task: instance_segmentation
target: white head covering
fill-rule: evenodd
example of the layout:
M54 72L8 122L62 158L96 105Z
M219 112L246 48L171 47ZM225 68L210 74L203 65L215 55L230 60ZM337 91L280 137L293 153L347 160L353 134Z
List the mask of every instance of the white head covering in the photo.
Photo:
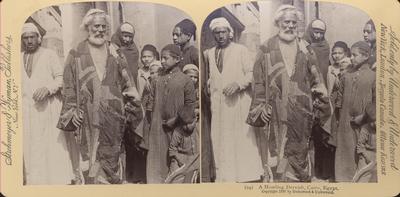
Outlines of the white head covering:
M188 70L194 70L198 72L199 72L199 70L197 66L193 64L187 64L183 67L182 72L184 72Z
M278 25L278 23L282 16L284 15L285 11L294 11L300 21L302 18L303 17L301 12L294 6L287 4L283 4L285 5L281 5L276 11L274 15L274 19L275 25Z
M107 16L105 12L105 11L98 9L90 9L86 14L84 17L80 26L81 29L85 29L89 24L93 18L93 15L102 14L104 14L106 16L106 20L108 24L109 22L108 14Z
M314 28L319 29L325 31L326 31L326 27L325 23L321 20L317 19L318 20L314 20L311 24L311 27Z
M41 41L41 35L37 27L32 23L25 23L23 26L22 31L22 35L29 32L33 32L38 34L39 44Z
M120 28L121 32L125 32L129 33L134 34L134 29L132 25L128 23L123 23Z
M234 33L233 29L227 19L223 17L218 17L220 18L214 18L211 22L209 26L212 32L215 28L220 27L225 27L229 29L230 31L230 38L233 38L233 33Z

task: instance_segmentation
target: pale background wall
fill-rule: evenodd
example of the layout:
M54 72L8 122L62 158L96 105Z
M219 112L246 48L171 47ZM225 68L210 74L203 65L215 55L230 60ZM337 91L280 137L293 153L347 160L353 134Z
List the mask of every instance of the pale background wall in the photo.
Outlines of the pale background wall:
M363 39L362 33L365 23L369 20L369 16L366 13L359 9L345 4L324 2L318 2L319 6L319 17L327 24L327 30L325 37L331 47L332 47L335 41L344 41L350 46L354 43ZM274 25L273 19L275 12L279 6L285 3L291 4L293 1L279 0L265 0L258 2L260 7L260 28L261 32L260 34L262 42L266 40L277 33L278 29ZM315 1L294 0L293 3L304 15L304 22L301 22L299 28L300 33L304 33L306 27L312 20L316 19L316 10Z
M173 43L172 38L172 32L175 25L180 21L186 18L192 19L186 13L176 8L159 4L136 2L88 2L86 3L77 3L63 4L56 6L60 13L57 13L53 7L44 8L32 14L31 18L46 32L43 38L43 46L57 51L60 58L63 62L70 49L74 48L77 44L86 38L87 34L84 30L80 29L81 22L87 11L92 8L96 8L104 10L110 15L111 21L110 33L109 38L118 28L122 21L130 22L136 30L134 40L139 50L146 44L154 44L159 51L166 45ZM193 45L198 42L193 41Z

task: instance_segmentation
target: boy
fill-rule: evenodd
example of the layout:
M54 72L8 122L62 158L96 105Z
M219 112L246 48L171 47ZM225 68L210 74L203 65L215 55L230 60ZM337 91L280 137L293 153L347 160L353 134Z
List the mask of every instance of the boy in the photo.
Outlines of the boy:
M357 140L360 135L360 127L356 123L361 115L375 106L370 104L375 101L375 73L370 68L368 61L370 54L370 49L369 44L363 41L358 41L351 48L351 58L352 66L343 75L341 79L338 92L338 96L336 100L336 106L339 111L339 120L337 132L337 143L335 159L335 177L337 182L348 182L352 181L353 177L356 172L358 159L355 153Z
M198 75L198 67L192 64L187 64L182 68L183 73L190 77L192 81L196 88L196 98L195 111L196 117L192 123L187 124L182 127L175 129L172 135L171 142L169 146L169 157L171 158L170 167L170 175L175 172L177 172L180 167L184 166L192 165L187 171L182 173L191 176L193 176L195 172L199 167L199 162L192 162L197 159L199 145L198 144L198 137L199 139L198 130L198 115L199 110L197 89ZM179 182L186 182L186 180L180 180ZM176 180L172 182L178 182L178 180Z
M150 95L149 106L148 110L151 114L151 127L149 135L149 148L147 166L147 179L148 183L163 183L169 171L169 162L172 158L168 157L168 150L170 143L171 136L173 131L178 128L188 132L194 129L190 125L194 120L194 108L196 100L196 94L194 86L190 78L183 73L179 67L179 63L182 55L178 46L171 44L169 44L162 49L161 64L162 62L163 69L156 81L152 85L152 91Z

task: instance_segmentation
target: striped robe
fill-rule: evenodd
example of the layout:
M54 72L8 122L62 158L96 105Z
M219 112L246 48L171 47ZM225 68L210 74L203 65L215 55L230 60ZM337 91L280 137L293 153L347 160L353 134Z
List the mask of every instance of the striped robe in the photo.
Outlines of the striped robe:
M298 45L293 74L289 77L282 55L279 44L279 36L274 36L262 45L253 69L254 82L253 98L250 111L266 103L266 88L269 95L268 102L272 107L272 116L270 124L270 128L268 145L270 157L269 165L274 165L271 158L278 158L277 170L275 173L282 178L280 181L310 181L309 158L309 140L313 123L313 107L311 89L323 83L315 63L316 61L315 56L304 47ZM267 61L267 56L269 56L270 61ZM260 126L259 129L265 129ZM268 88L264 87L268 84Z
M81 126L80 145L80 151L83 160L89 160L90 177L94 178L94 182L98 183L100 179L104 182L109 183L120 183L121 179L118 173L119 167L119 156L121 152L121 144L125 120L124 107L122 97L122 93L124 89L132 86L129 79L125 79L122 74L126 67L126 61L118 56L112 55L110 49L107 50L108 54L105 72L103 78L98 76L92 57L89 50L89 42L86 40L79 44L77 48L70 51L66 61L63 78L63 100L64 100L58 127L65 130L75 130L71 122L72 114L77 108L77 87L79 91L79 108L84 111L84 120ZM142 112L137 112L139 120Z

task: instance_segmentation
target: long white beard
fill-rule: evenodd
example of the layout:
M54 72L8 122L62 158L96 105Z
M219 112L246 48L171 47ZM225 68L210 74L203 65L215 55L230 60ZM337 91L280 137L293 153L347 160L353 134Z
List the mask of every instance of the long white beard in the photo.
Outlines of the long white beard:
M96 46L102 46L106 41L105 37L104 39L105 36L101 37L95 37L95 35L91 34L93 35L89 35L88 39L89 43L90 43Z
M291 42L295 40L297 36L297 32L295 31L292 32L294 33L286 33L286 31L281 31L283 30L279 31L279 36L281 40L282 38L282 40L287 42Z

